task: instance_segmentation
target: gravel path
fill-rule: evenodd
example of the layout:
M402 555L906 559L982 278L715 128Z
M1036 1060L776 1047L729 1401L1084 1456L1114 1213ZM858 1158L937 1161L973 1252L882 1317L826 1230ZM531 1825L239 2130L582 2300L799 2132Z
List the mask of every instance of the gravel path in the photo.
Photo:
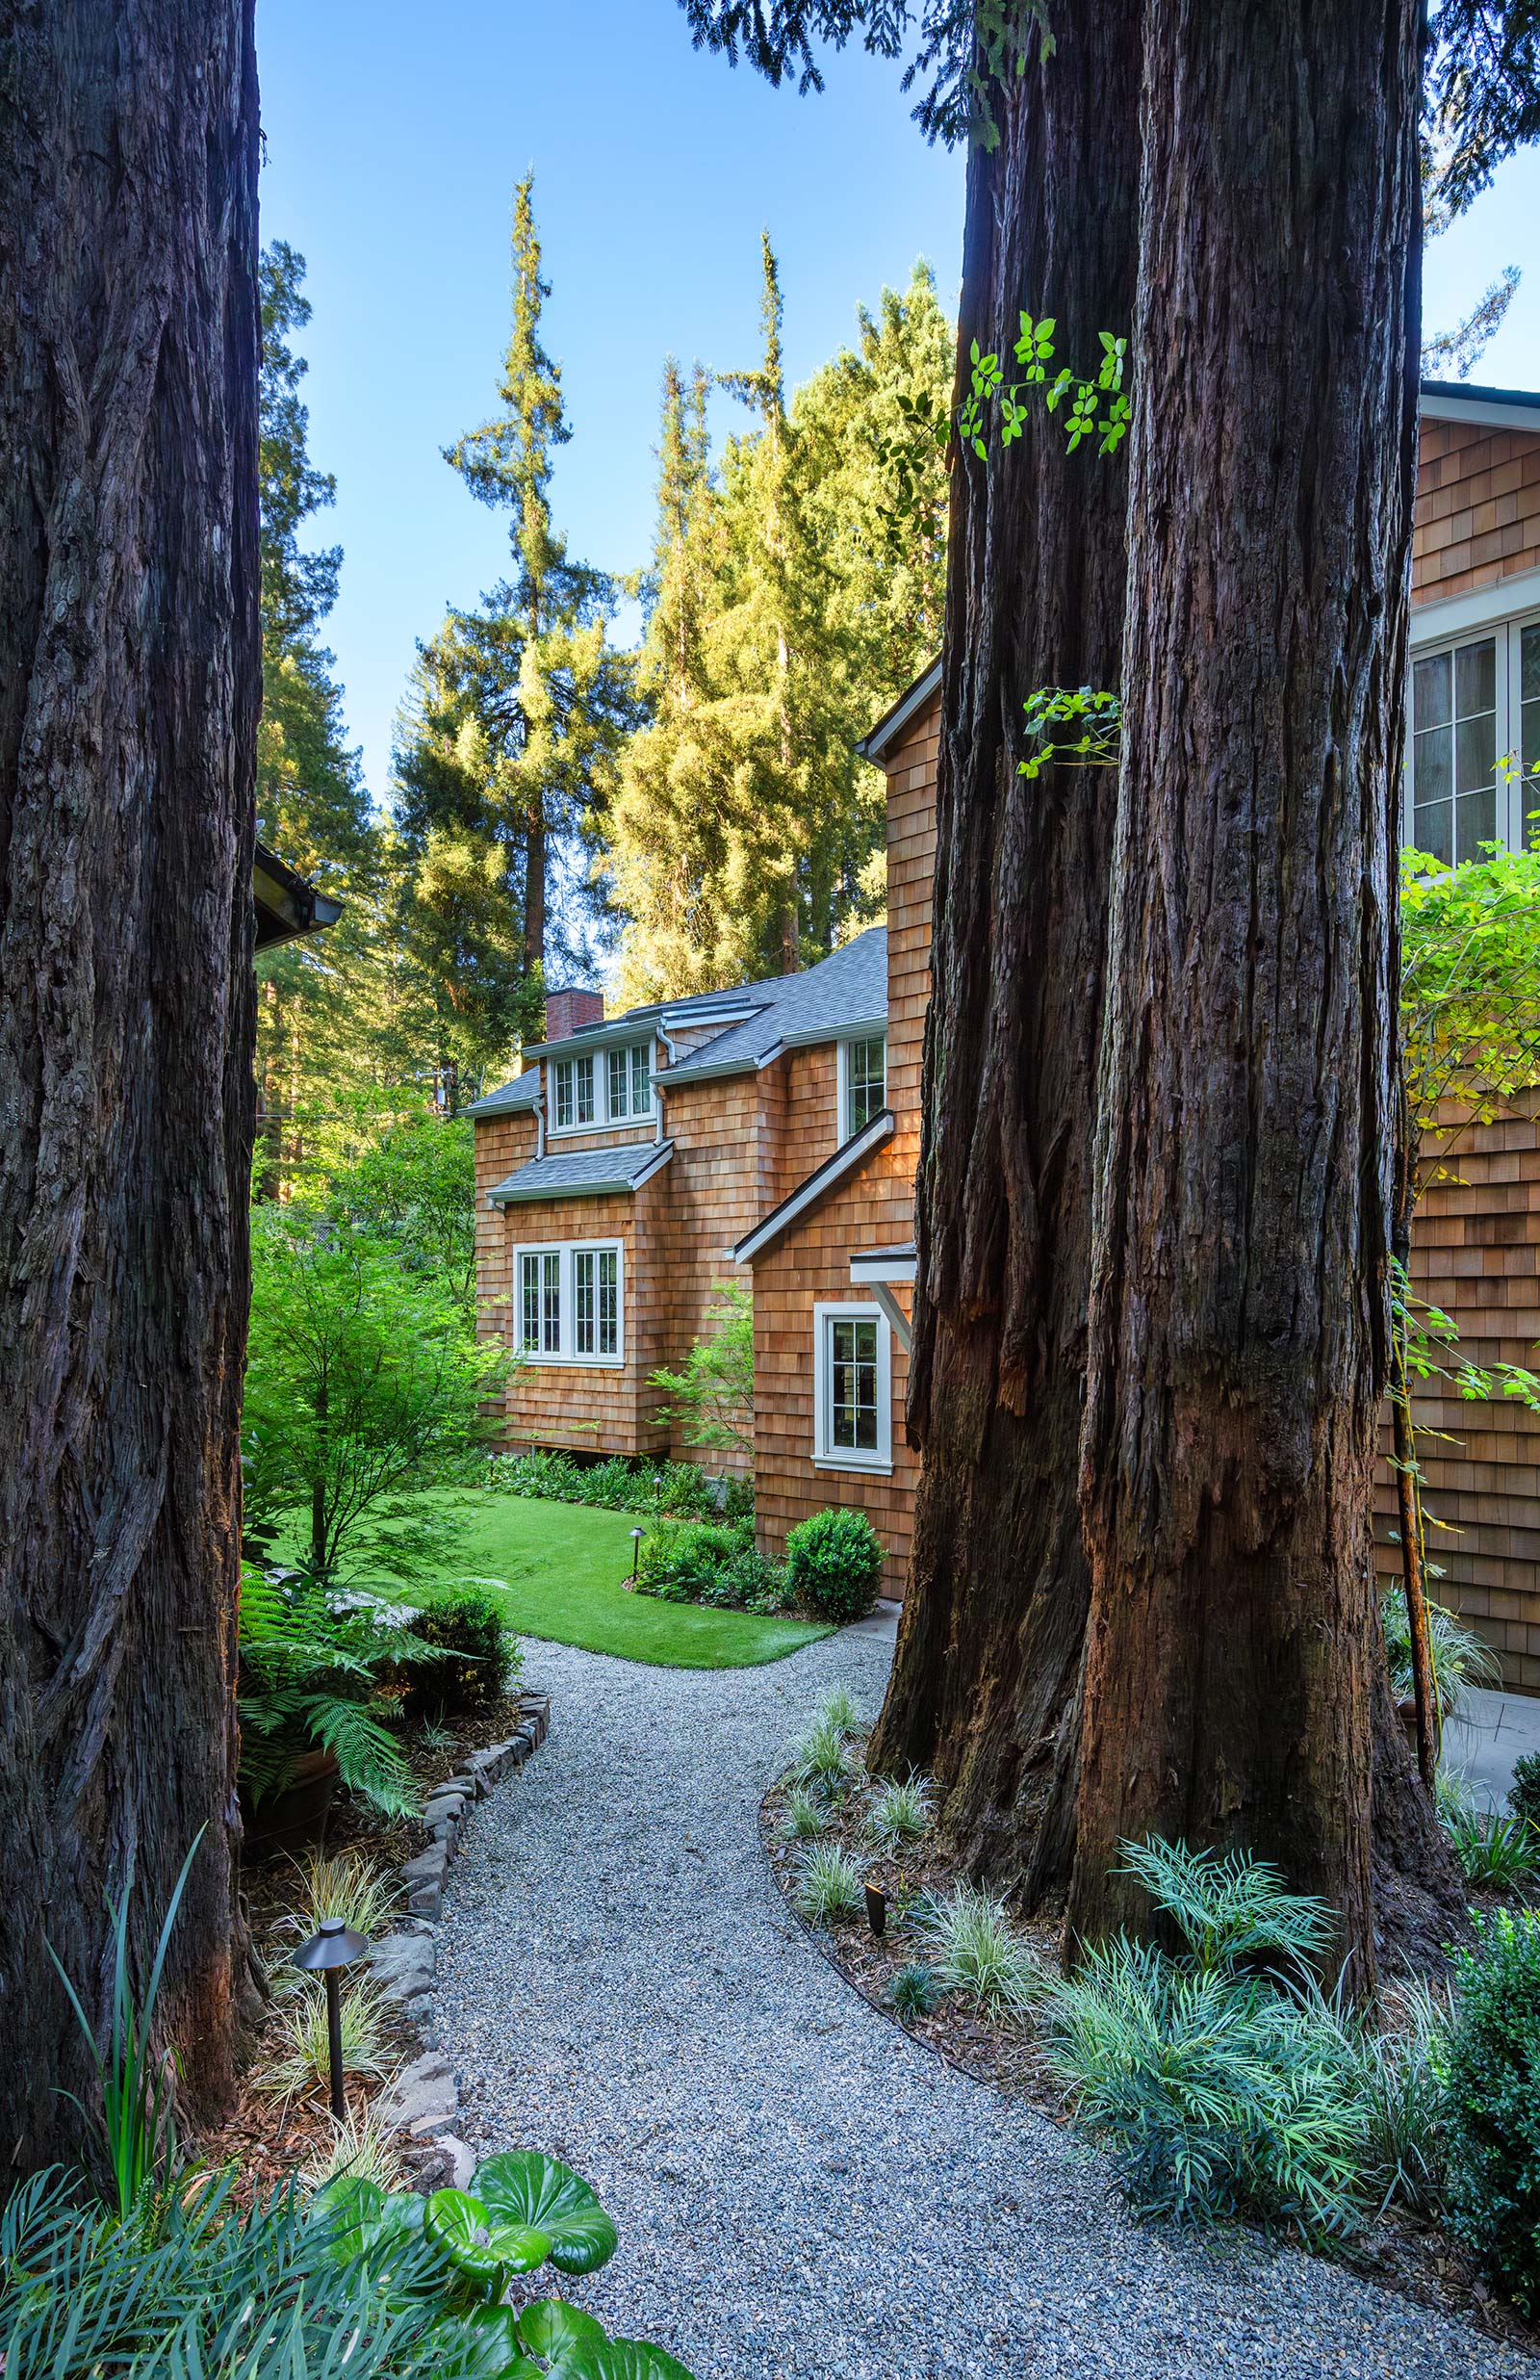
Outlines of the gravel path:
M856 1632L762 1668L715 1673L654 1669L542 1643L527 1647L527 1680L552 1695L551 1738L521 1778L494 1794L466 1830L441 1948L438 2031L460 2075L464 2133L477 2149L538 2145L583 2172L618 2221L622 2245L604 2272L570 2290L620 2332L664 2343L702 2380L996 2380L1008 2374L1183 2380L1225 2374L1460 2380L1537 2372L1526 2356L1304 2255L1186 2243L1122 2217L1097 2160L1040 2117L945 2067L873 2011L834 1974L784 1911L757 1844L757 1805L787 1741L830 1684L843 1680L875 1712L891 1648L882 1636Z

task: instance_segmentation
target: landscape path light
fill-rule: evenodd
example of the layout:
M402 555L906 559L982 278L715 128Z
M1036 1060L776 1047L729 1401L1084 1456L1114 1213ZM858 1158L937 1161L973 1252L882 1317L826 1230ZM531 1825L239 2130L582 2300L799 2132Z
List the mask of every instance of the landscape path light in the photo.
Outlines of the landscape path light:
M639 1526L633 1528L630 1533L633 1543L633 1562L631 1580L633 1585L637 1582L640 1545L645 1533L643 1528Z
M321 1918L318 1932L294 1953L294 1965L305 1972L321 1972L324 1977L327 2005L331 2110L339 2120L346 2114L340 1993L341 1972L368 1949L365 1938L348 1927L341 1917Z

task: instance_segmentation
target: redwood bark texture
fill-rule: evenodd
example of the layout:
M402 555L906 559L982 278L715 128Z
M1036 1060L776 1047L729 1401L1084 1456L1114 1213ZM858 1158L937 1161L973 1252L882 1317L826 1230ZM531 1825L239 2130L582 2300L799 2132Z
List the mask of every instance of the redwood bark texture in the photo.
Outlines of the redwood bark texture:
M1334 9L1246 0L1148 0L1124 687L1125 712L1097 1146L1084 1495L1092 1574L1071 1936L1148 1921L1141 1894L1116 1871L1118 1840L1151 1832L1255 1851L1337 1906L1355 1988L1372 1989L1371 1713L1384 1680L1370 1555L1370 1488L1386 1364L1394 1042L1394 789L1398 786L1415 449L1418 10L1413 0Z
M878 1766L932 1770L945 1823L976 1867L1029 1901L1067 1878L1074 1808L1074 1697L1090 1591L1076 1496L1089 1273L1093 1106L1116 782L1109 769L1053 765L1034 781L1019 777L1025 698L1043 686L1118 686L1125 575L1126 455L1067 451L1063 421L1037 403L1023 438L1005 447L991 426L987 462L963 453L953 471L932 972L917 1204L919 1269L908 1427L923 1452L911 1565L891 1685L872 1748ZM1023 374L1012 354L1022 312L1057 319L1055 362L1091 374L1100 362L1099 331L1129 332L1136 278L1140 11L1136 0L1110 1L1055 14L1056 51L998 91L999 147L970 156L960 340L960 392L967 387L970 343L999 353L1008 383Z
M80 2120L55 2088L90 2089L50 1943L97 2014L111 1983L104 1891L120 1894L133 1869L136 1942L152 1940L189 1844L206 1826L170 1958L166 2009L192 2095L217 2095L228 2079L233 2028L234 1674L240 1498L238 1422L246 1304L246 1204L253 1122L252 847L258 638L256 77L247 0L0 0L0 2181L69 2149Z

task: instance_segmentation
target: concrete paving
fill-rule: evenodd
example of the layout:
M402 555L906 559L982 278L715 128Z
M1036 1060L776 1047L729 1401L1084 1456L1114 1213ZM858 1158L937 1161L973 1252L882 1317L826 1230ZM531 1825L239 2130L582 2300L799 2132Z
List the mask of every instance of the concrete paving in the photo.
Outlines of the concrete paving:
M1540 1697L1477 1688L1468 1694L1466 1714L1448 1722L1445 1732L1445 1765L1464 1773L1478 1799L1495 1810L1504 1809L1516 1759L1523 1753L1540 1751Z

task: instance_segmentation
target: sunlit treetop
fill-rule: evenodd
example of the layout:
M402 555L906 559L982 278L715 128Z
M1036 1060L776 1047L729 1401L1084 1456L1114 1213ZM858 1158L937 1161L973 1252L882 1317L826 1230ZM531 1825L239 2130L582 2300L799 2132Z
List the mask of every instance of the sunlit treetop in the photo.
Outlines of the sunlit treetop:
M1425 94L1425 116L1431 168L1426 190L1427 210L1434 229L1462 213L1490 183L1498 167L1519 148L1540 138L1540 0L1438 0L1431 13Z

